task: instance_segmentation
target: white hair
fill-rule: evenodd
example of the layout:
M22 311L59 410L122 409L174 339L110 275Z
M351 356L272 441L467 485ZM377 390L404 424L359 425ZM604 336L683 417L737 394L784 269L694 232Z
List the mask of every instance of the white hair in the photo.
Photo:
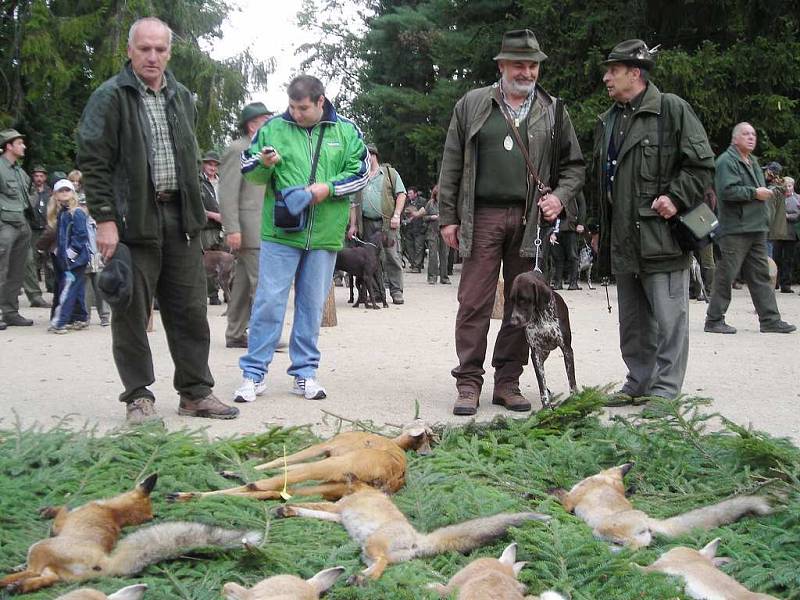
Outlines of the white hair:
M147 23L153 23L162 26L168 33L168 48L171 48L171 44L173 33L170 27L162 20L156 17L144 17L136 20L131 26L129 30L128 41L128 46L131 47L132 45L136 29L142 24Z
M734 126L732 132L731 141L732 143L735 139L741 132L744 127L747 126L754 127L750 123L746 122L740 122Z

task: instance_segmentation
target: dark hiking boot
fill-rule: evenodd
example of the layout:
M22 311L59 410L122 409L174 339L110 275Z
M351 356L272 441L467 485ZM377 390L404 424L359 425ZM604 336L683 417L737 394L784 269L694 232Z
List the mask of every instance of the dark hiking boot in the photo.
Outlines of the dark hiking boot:
M525 412L531 410L531 404L521 393L518 384L502 384L494 386L492 403L498 405L504 406L508 410L518 412Z
M763 333L791 333L796 330L796 326L793 325L781 320L775 322L761 325L759 330Z
M479 398L480 394L478 389L470 386L466 386L458 388L458 397L455 402L453 409L453 414L460 416L470 416L476 414L479 403Z
M204 398L193 399L181 394L178 412L180 415L198 417L220 419L233 419L237 417L239 413L239 409L225 404L216 398L212 392Z
M704 332L723 334L734 334L737 332L736 328L729 325L724 321L705 321Z

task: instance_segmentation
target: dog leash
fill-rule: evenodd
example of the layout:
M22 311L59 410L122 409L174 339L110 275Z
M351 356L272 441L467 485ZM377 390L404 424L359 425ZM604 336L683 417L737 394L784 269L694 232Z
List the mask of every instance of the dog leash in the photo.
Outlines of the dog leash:
M353 235L351 239L352 239L358 242L363 245L367 245L371 246L375 248L378 248L378 246L370 242L362 240L355 235Z

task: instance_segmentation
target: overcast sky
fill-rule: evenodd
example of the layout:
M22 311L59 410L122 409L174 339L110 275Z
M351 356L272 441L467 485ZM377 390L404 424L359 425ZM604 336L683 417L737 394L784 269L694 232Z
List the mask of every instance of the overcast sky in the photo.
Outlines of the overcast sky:
M297 14L301 7L301 0L231 0L231 4L241 9L231 13L223 28L223 38L215 43L211 53L214 58L221 59L237 54L250 47L254 56L260 59L276 58L276 71L271 75L267 90L252 90L251 101L262 101L273 111L280 112L287 107L286 85L298 68L303 57L294 55L296 50L301 44L313 41L313 35L309 32L300 30L297 25Z

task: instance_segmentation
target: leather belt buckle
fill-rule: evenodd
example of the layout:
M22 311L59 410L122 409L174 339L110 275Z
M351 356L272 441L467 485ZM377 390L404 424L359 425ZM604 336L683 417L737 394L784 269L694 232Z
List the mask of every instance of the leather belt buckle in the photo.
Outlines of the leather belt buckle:
M175 200L177 195L177 191L173 190L167 190L163 191L156 192L156 199L160 202L169 202Z

